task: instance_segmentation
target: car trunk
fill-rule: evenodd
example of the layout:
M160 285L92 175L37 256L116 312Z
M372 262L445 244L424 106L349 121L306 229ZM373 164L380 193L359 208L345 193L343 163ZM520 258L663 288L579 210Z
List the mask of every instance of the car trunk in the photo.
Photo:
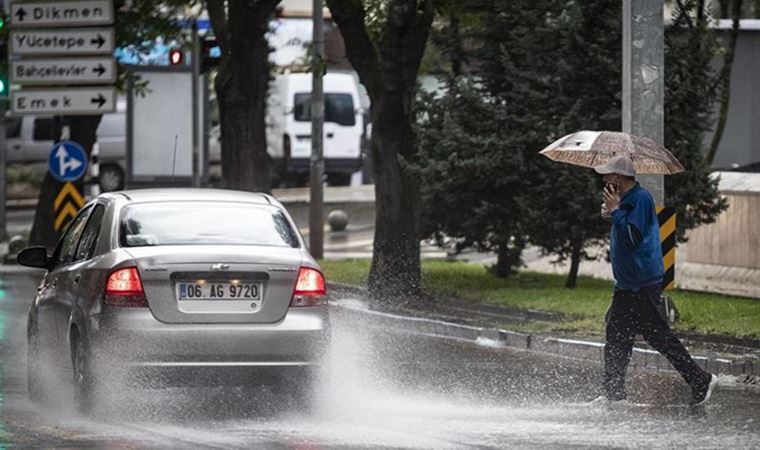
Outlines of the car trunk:
M134 247L125 250L135 259L148 303L153 314L158 320L169 323L273 323L283 319L288 310L301 261L300 250L286 247L210 245L205 246L156 246Z

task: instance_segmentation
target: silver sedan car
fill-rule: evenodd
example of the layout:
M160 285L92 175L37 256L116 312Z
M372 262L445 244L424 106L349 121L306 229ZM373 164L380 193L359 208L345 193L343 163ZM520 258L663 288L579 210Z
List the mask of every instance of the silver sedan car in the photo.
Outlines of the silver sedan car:
M325 280L287 211L277 200L266 194L204 189L149 189L103 194L89 202L72 221L50 257L42 247L27 248L17 256L20 264L48 269L28 315L28 377L30 398L40 401L52 387L46 379L51 372L73 378L73 399L83 411L93 405L94 391L116 379L110 374L118 369L127 374L146 372L191 372L196 369L246 372L244 379L256 385L262 373L288 374L288 385L308 386L328 342L329 322Z

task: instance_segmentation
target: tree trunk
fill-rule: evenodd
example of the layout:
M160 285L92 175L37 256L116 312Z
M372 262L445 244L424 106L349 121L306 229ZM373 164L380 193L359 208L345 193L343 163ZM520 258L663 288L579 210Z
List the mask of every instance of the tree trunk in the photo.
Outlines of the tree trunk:
M372 115L373 121L372 156L375 184L375 202L376 216L372 263L367 286L375 299L389 300L398 296L418 294L420 286L420 242L419 238L420 216L420 194L418 178L402 165L403 155L408 153L414 145L412 135L410 97L401 93L384 91L372 97Z
M497 261L495 265L491 267L491 272L499 278L507 278L516 272L515 268L521 264L522 251L524 247L524 243L520 238L511 245L508 243L501 243L496 250L497 256Z
M59 181L52 177L49 171L45 174L41 187L34 219L29 241L30 245L37 245L46 247L48 251L52 251L71 218L67 218L56 231L54 226L56 218L65 205L65 201L56 210L54 206L55 200L65 183ZM66 122L71 130L69 140L79 143L85 149L88 159L96 139L96 132L102 117L103 116L72 116L66 120L57 122L55 132L58 137L62 127ZM79 192L84 196L83 184L83 177L73 183Z
M372 147L372 161L375 184L376 225L373 249L373 257L368 283L370 294L376 301L393 302L400 296L417 295L420 289L420 190L414 164L417 152L412 129L414 117L413 103L417 76L434 14L433 3L428 0L390 0L386 5L387 17L380 36L373 39L367 29L365 3L353 0L328 0L327 3L345 41L347 55L370 96L373 125Z
M221 162L223 187L229 189L266 192L271 191L271 159L267 151L265 114L270 72L268 59L269 49L265 36L269 20L278 1L255 1L232 0L228 3L229 13L227 18L212 17L216 34L221 35L222 55L215 85L220 111L222 154Z
M577 286L577 281L579 269L580 264L583 253L582 243L574 242L571 253L571 264L569 272L565 283L565 287L569 289L575 289Z

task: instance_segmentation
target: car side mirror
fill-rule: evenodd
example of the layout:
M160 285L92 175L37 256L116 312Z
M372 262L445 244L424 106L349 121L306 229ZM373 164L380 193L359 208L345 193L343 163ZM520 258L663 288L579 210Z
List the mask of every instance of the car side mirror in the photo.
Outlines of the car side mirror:
M22 250L17 256L17 262L21 265L31 267L49 269L51 265L51 258L48 257L46 248L41 246L37 247L32 247Z

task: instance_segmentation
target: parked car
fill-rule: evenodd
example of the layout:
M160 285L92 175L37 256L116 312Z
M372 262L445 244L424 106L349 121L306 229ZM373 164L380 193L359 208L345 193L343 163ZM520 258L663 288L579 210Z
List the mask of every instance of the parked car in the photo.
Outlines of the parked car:
M99 400L93 393L104 391L119 378L110 375L124 370L131 381L144 371L170 371L191 374L196 370L245 371L248 385L260 384L262 372L275 373L275 380L300 393L308 392L328 341L329 326L325 279L289 214L277 200L265 194L205 189L152 189L102 194L86 204L73 220L50 257L42 247L27 248L18 255L19 264L47 269L28 314L28 381L30 397L36 401L44 399L55 386L43 377L49 367L58 376L72 377L74 398L79 409L86 410Z
M41 172L46 171L49 153L54 143L53 117L47 116L6 117L7 164L22 163L33 167ZM102 192L109 192L124 189L126 172L126 102L119 101L116 112L103 115L97 131L98 159L100 168L99 183ZM210 173L212 178L220 176L219 165L221 155L218 128L209 131L209 151Z
M7 148L6 159L8 164L22 163L29 165L42 172L47 170L48 157L55 140L53 122L53 117L49 116L6 117L6 130ZM115 114L104 114L97 132L99 147L100 176L99 181L101 190L105 192L123 189L125 184L126 162L126 122L125 107L122 103Z
M270 87L267 118L268 152L272 158L280 178L284 180L303 178L308 175L310 168L311 142L311 103L312 77L310 73L289 73L276 76ZM328 183L335 185L349 185L352 173L362 169L362 138L364 133L363 112L361 106L358 82L354 74L347 72L328 72L323 78L325 109L323 152Z

